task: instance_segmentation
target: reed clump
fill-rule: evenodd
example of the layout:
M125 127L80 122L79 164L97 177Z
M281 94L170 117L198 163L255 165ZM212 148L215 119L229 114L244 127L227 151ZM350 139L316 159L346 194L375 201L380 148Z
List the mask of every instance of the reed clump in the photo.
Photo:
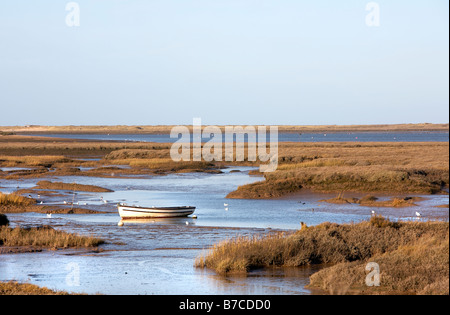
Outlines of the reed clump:
M29 246L35 248L57 249L72 248L83 248L96 247L104 243L104 241L98 238L87 236L79 236L81 235L56 230L49 226L43 226L27 228L16 227L12 228L3 225L0 229L0 252L3 247L24 247Z
M55 291L45 287L40 287L36 285L28 283L20 283L13 281L7 282L0 282L0 295L31 295L74 295L64 291Z
M409 271L407 266L398 264L386 264L383 271L386 279L391 279L386 285L378 290L385 291L396 291L403 290L410 293L419 293L426 289L431 290L435 287L442 289L441 280L447 278L447 293L448 289L449 264L448 259L448 222L393 222L383 217L375 216L369 221L352 224L346 224L324 223L314 227L302 228L299 232L272 234L255 237L240 237L217 244L196 260L195 266L214 269L219 273L245 273L253 269L271 266L300 266L317 264L338 265L343 269L353 268L357 265L364 265L373 259L382 261L387 257L391 257L388 261L392 263L394 258L406 262L412 255L418 262L433 261L428 266L428 273L422 274L420 285L411 286L407 285L414 275L414 270ZM358 287L359 282L364 281L365 275L358 283L354 283L352 277L344 277L338 281L324 283L316 280L312 284L325 290L329 290L332 283L347 283L349 288ZM436 244L440 250L427 250L426 245ZM395 287L393 279L397 279L404 284ZM348 271L340 274L352 274Z
M63 156L40 156L1 156L0 161L1 165L5 167L18 167L22 166L41 167L52 167L52 165L59 163L67 163L73 161Z
M36 204L36 200L16 194L4 194L0 192L0 207L3 206L14 206L21 207L30 206Z

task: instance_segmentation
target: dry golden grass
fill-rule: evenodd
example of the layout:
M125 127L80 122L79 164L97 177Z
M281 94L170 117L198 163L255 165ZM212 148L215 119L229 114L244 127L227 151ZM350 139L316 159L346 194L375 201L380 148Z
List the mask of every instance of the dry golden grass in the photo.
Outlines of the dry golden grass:
M25 197L15 194L4 194L0 192L0 206L28 206L33 205L37 202L33 199Z
M152 159L133 159L119 160L115 160L114 163L121 165L128 165L132 167L142 168L147 169L154 171L161 172L176 172L184 170L193 170L191 171L214 169L215 167L213 163L205 162L191 162L189 161L185 162L181 161L179 162L175 162L169 158L163 159L156 158Z
M69 295L69 292L60 291L56 291L49 289L45 287L40 287L32 284L26 283L20 283L13 281L8 282L0 282L0 295Z
M21 166L38 167L50 167L54 164L59 163L66 163L72 161L62 156L0 156L0 162L3 167L17 167Z
M265 174L265 181L239 187L237 191L230 193L228 198L273 198L296 192L304 188L322 192L380 192L392 194L403 193L440 193L443 187L449 184L449 143L281 143L279 151L279 166L276 172Z
M363 288L369 294L394 291L408 294L429 293L440 294L448 290L449 264L449 222L392 222L384 218L375 216L368 222L341 225L330 223L324 223L314 227L303 226L299 232L273 234L257 237L240 237L217 244L204 255L197 258L195 267L210 268L220 273L247 272L252 269L270 266L301 266L315 264L332 264L340 268L338 273L325 269L311 279L313 286L335 293L337 286L348 293L350 289L357 293L362 293ZM370 261L378 262L381 266L383 281L381 287L372 289L360 286L365 280L364 265ZM412 267L408 262L411 258L418 264ZM356 274L352 268L359 268Z
M42 162L39 159L46 156L59 158L64 157L67 159L89 157L102 157L116 150L128 149L159 150L170 150L170 145L166 144L144 143L116 142L86 140L74 139L52 138L29 136L5 136L0 138L0 166L11 166L26 165L27 159L34 157L34 164ZM71 165L77 165L77 161L71 161ZM65 164L69 163L69 161L62 160ZM45 162L58 162L50 160Z
M347 198L342 195L344 194L339 194L337 197L329 199L323 200L319 200L319 202L324 202L336 204L358 204L362 206L371 207L389 207L396 208L418 206L414 203L425 199L421 197L406 197L402 198L394 197L390 198L390 200L379 201L377 197L368 195L360 199L356 198Z
M132 149L125 149L111 152L111 153L105 156L103 160L112 164L121 165L128 165L133 168L147 169L155 173L176 172L181 172L210 171L215 170L220 167L221 163L214 163L202 161L184 161L176 162L171 159L170 154L170 150L154 150Z
M90 192L112 192L112 190L96 186L91 185L87 185L72 183L53 182L47 181L40 181L35 188L36 189L59 190L75 191Z
M34 248L60 249L69 248L77 248L96 247L104 243L103 240L93 237L82 236L75 234L58 231L48 226L45 226L33 228L22 228L18 227L14 228L4 226L0 228L0 252L3 247L17 247L30 246Z
M429 194L441 192L442 188L449 184L449 143L279 143L279 163L278 170L272 173L265 174L265 181L241 187L236 191L229 194L228 198L274 198L297 192L303 188L324 192L357 192L399 194L410 194L414 193ZM65 176L76 175L101 176L116 176L110 174L125 174L148 173L148 169L155 174L173 172L217 170L226 164L258 166L267 163L245 161L241 162L173 162L170 157L170 144L102 142L17 136L3 136L0 142L0 166L8 166L33 167L38 169L16 173L0 172L0 177L11 179L47 176L51 167L56 175ZM116 164L132 166L130 170L111 170L101 167ZM86 156L104 158L100 161L90 162L75 160ZM79 166L99 167L95 170L80 172Z

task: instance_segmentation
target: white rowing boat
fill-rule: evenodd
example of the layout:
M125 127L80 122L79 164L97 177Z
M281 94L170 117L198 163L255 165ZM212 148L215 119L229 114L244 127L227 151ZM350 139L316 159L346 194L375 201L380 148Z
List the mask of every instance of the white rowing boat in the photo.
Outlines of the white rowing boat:
M119 214L122 219L150 218L161 218L180 217L184 217L193 214L196 208L187 206L183 207L144 207L134 206L118 205L118 210Z

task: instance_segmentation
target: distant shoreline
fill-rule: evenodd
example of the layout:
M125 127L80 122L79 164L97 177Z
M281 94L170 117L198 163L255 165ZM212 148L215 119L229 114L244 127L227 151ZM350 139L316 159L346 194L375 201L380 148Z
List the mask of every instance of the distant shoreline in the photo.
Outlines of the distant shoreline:
M6 133L23 134L73 134L169 134L174 125L144 126L128 126L124 125L110 126L50 126L30 125L28 126L0 126L0 132ZM279 132L286 133L333 133L356 132L449 132L449 124L433 124L424 123L420 124L391 124L369 125L322 125L318 126L308 125L303 126L283 125L278 126ZM186 125L188 128L192 129L192 126ZM224 126L219 127L224 128Z

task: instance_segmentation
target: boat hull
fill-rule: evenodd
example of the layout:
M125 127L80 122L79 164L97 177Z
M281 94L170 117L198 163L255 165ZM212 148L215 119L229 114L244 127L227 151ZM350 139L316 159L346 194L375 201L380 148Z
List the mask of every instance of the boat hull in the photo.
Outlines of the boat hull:
M193 214L196 208L194 207L179 207L151 208L137 207L123 206L119 206L118 211L121 219L132 219L155 218L161 218L184 217Z

